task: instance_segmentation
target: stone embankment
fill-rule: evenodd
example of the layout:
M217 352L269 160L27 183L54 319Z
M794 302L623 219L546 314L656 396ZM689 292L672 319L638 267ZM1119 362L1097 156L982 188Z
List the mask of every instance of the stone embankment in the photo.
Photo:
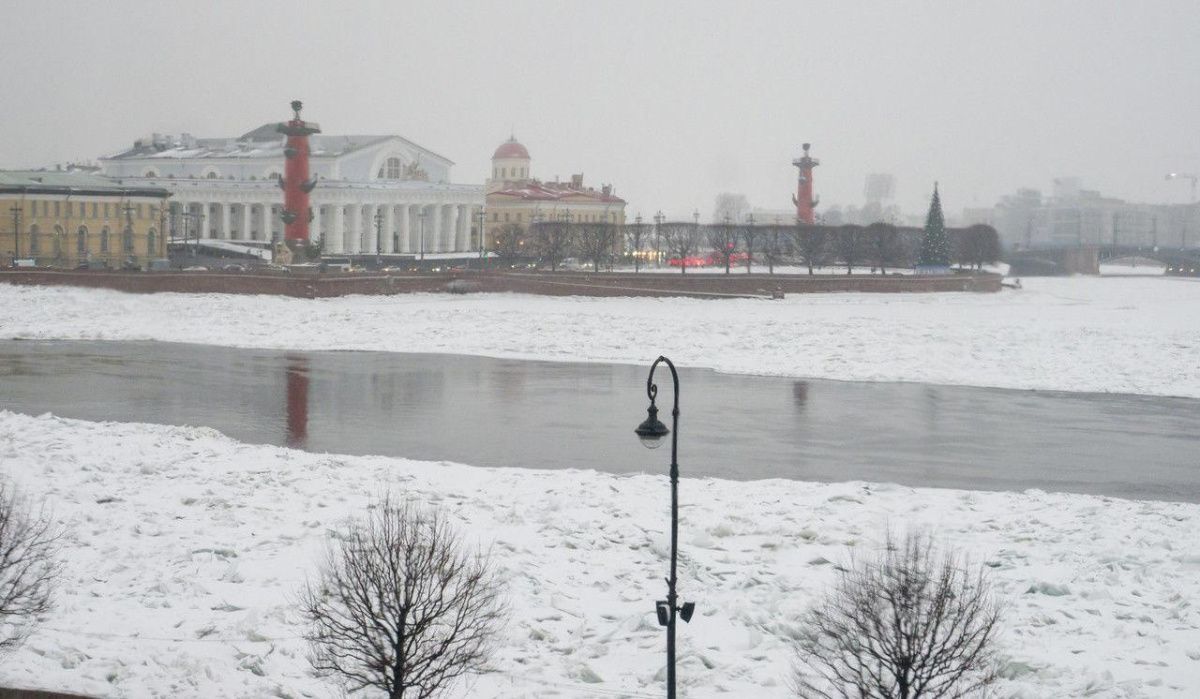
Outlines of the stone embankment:
M163 292L263 294L310 298L334 297L355 294L391 294L429 292L503 292L545 295L622 296L686 296L711 298L771 296L781 294L845 292L887 293L994 292L1001 290L1000 275L981 273L934 276L891 275L748 275L640 273L454 271L430 273L318 273L256 272L126 272L17 269L0 271L0 283L35 285L59 285L103 288L135 293L159 293Z

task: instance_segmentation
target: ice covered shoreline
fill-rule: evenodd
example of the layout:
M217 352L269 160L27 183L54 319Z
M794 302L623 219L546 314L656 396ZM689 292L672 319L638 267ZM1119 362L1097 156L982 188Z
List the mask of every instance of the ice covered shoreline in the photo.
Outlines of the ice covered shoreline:
M64 543L68 568L58 608L34 637L0 669L7 684L75 690L103 696L338 696L335 689L310 676L289 599L313 563L330 528L389 487L445 508L469 538L492 547L510 590L514 614L492 672L461 690L460 697L518 697L656 696L661 692L662 632L654 623L652 601L661 595L666 547L667 481L661 476L616 476L587 471L548 472L309 453L238 443L210 429L77 421L0 412L0 466L32 496L45 496L56 517L70 528ZM1042 493L983 493L859 483L748 482L685 479L681 489L681 593L700 605L696 620L681 629L680 679L691 697L729 696L784 697L796 617L830 579L849 547L874 547L885 525L926 526L988 565L1009 608L1003 639L1010 663L1004 694L1025 697L1168 697L1200 693L1200 613L1191 602L1200 594L1200 506Z
M781 301L548 297L498 294L365 296L310 300L265 296L161 294L139 295L65 287L23 287L0 284L0 338L127 340L151 340L276 349L349 349L482 355L503 358L630 363L647 363L662 352L683 366L708 367L722 372L870 381L902 381L1011 388L1200 397L1200 316L1200 285L1184 279L1026 279L1024 289L993 294L797 294Z

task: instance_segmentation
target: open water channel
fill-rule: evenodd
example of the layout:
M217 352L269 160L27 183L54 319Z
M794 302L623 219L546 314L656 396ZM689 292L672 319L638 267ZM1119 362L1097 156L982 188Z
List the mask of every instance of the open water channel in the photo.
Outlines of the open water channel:
M336 453L389 455L491 466L595 469L612 472L665 472L669 453L642 448L632 430L645 416L647 366L537 362L462 356L355 352L294 352L146 342L0 341L0 409L94 420L210 426L240 440ZM863 383L733 375L683 367L680 371L682 387L680 461L683 475L741 479L870 480L925 486L1004 490L1044 489L1152 499L1200 501L1200 400L1126 395L1022 391L900 383ZM668 421L671 396L669 372L659 372L661 416Z

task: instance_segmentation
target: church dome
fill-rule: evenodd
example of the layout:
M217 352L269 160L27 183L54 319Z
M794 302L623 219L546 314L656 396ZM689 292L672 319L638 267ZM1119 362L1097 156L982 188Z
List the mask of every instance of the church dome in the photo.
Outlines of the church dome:
M492 160L503 159L530 159L530 156L525 146L518 142L514 137L510 137L510 139L498 147L494 153Z

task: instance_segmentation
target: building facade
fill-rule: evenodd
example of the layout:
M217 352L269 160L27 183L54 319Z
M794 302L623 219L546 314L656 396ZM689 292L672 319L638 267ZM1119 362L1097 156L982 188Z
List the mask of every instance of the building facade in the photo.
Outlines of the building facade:
M1158 248L1192 248L1200 245L1200 205L1152 204L1128 202L1082 188L1077 177L1055 179L1052 195L1046 196L1040 190L1027 188L1003 197L993 209L964 209L964 224L983 223L993 224L1000 234L1003 246L1010 249L1051 248L1095 246Z
M398 135L312 135L311 172L319 180L311 195L311 238L329 254L417 254L421 252L465 252L478 249L479 236L473 225L484 202L483 186L450 183L451 161ZM163 187L172 193L169 227L175 239L209 239L263 245L282 239L284 224L282 220L283 194L278 184L284 169L284 138L271 122L236 138L195 138L185 133L179 137L158 135L136 141L133 147L99 160L104 174L124 185Z
M46 171L0 171L0 204L4 218L0 224L0 255L5 263L18 260L33 260L37 266L71 268L147 269L153 260L165 259L167 238L164 228L168 214L167 199L170 194L166 189L145 183L122 185L100 176L85 173Z
M625 223L625 201L614 194L611 185L604 185L598 190L584 185L582 174L572 175L570 182L544 182L532 176L531 158L526 148L513 137L495 149L492 159L492 171L486 185L486 229L490 246L494 241L496 234L507 225L515 225L527 232L530 224L540 221L560 220L577 223L604 222L620 225Z

